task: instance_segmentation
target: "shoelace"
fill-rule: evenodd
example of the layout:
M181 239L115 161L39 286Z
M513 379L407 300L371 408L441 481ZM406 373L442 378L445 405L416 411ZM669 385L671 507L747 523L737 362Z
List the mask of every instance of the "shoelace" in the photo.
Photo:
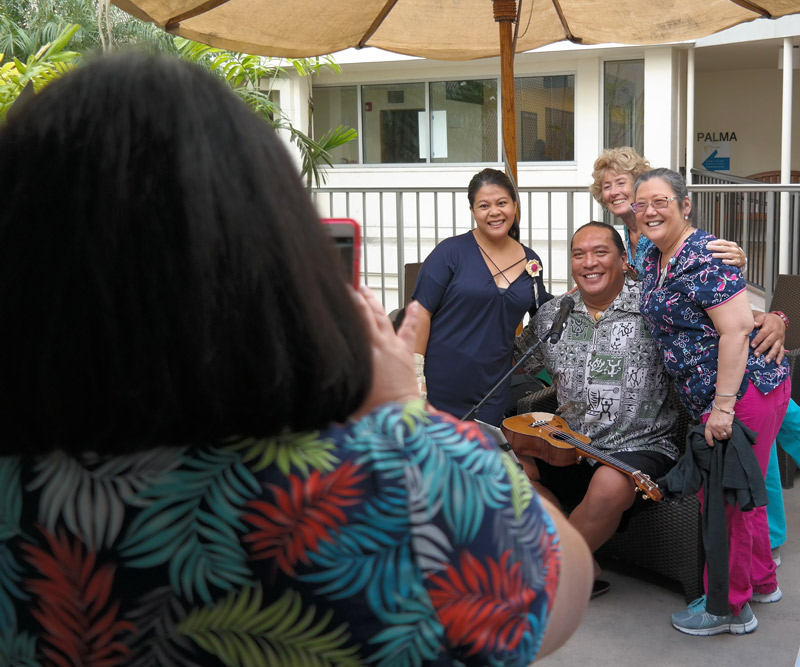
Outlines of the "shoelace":
M695 600L691 603L690 603L688 607L689 611L695 612L700 611L704 611L706 606L706 595L703 595Z

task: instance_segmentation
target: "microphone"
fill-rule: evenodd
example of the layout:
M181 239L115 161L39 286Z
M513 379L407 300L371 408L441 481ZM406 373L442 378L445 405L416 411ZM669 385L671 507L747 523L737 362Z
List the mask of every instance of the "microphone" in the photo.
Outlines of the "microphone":
M569 315L572 311L575 305L573 298L569 296L564 296L561 301L558 312L555 317L552 326L545 336L545 339L549 337L549 341L551 345L559 341Z

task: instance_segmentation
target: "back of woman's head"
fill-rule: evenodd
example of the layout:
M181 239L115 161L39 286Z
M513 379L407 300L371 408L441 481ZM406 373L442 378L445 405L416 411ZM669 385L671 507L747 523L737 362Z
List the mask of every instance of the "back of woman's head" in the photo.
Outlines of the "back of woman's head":
M486 186L497 186L503 188L514 203L517 204L516 190L512 181L504 172L490 168L485 168L473 176L468 186L468 200L471 208L474 206L475 198L479 190ZM520 229L517 219L515 221L507 234L519 242L520 237Z
M618 174L629 174L634 181L641 174L649 170L650 166L649 162L639 155L634 148L626 146L624 147L612 148L604 150L594 163L592 176L593 182L589 187L590 194L602 205L602 183L608 171Z
M130 53L97 59L47 87L0 131L0 199L5 210L0 225L0 452L36 452L54 448L117 451L160 443L181 443L243 435L271 435L287 428L313 428L346 418L363 400L370 382L369 344L335 255L289 156L272 130L208 72L173 58Z

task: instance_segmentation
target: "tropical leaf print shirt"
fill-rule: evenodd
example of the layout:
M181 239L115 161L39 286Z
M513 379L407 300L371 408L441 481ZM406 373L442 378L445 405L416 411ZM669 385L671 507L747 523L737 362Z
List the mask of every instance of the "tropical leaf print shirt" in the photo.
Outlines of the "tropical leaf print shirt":
M59 452L38 459L0 458L0 665L177 665L527 665L536 656L552 607L561 563L558 534L523 473L470 423L432 412L420 400L382 406L358 421L319 432L195 447L151 449L134 455L73 458Z

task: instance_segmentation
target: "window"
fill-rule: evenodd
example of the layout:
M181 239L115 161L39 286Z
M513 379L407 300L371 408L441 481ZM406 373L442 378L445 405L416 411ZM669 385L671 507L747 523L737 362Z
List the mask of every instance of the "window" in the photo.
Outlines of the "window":
M435 82L430 84L430 126L431 130L430 157L433 163L497 162L498 142L498 128L497 79Z
M333 151L334 163L394 164L495 163L500 160L499 113L499 80L493 78L443 81L314 88L314 137L322 137L330 128L345 125L359 129L359 142L350 142ZM515 83L518 153L519 161L574 161L574 74L517 78Z
M358 128L358 117L357 86L344 86L342 87L322 87L313 89L314 103L313 121L314 133L314 138L319 139L327 132L341 125L354 128ZM359 162L358 148L358 141L354 140L331 150L332 164L346 164Z
M427 136L425 112L426 104L424 83L407 83L406 84L374 85L362 86L362 134L361 139L364 163L380 163L384 164L425 162L427 154Z
M517 116L517 153L519 162L560 161L574 161L574 75L523 77L515 79L515 101Z
M644 97L644 60L639 60L606 62L604 70L604 148L613 148L623 146L631 146L641 155L643 151Z

